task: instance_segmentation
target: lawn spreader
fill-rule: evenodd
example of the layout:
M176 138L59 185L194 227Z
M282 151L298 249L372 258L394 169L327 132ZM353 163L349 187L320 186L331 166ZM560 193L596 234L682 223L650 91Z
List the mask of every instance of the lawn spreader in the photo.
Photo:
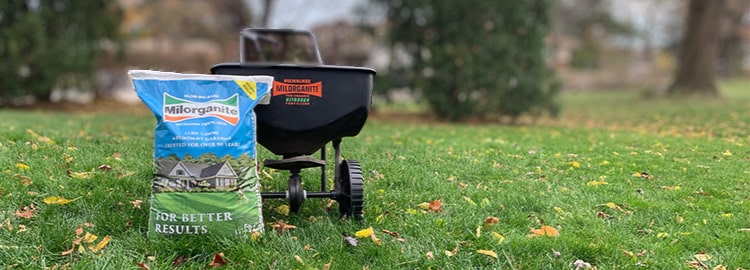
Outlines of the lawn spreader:
M306 198L329 198L338 202L340 215L357 219L363 216L364 195L363 177L360 165L357 160L342 160L341 147L342 138L356 136L365 124L371 104L374 70L360 67L324 65L314 35L308 31L285 29L246 29L240 32L240 63L220 63L211 68L211 74L240 75L270 75L275 78L269 104L255 107L257 118L257 142L282 159L264 159L263 166L289 172L288 189L283 192L262 191L261 196L265 199L288 199L291 212L297 212ZM301 169L320 167L320 191L307 191L302 188ZM329 142L333 145L335 170L334 189L326 190L326 146ZM319 151L320 159L310 156Z

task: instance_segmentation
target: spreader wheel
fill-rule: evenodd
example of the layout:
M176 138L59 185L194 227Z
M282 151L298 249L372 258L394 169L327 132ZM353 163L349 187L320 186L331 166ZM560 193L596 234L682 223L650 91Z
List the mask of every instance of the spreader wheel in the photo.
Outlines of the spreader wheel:
M301 176L297 173L293 173L290 177L288 181L288 185L287 196L290 206L290 211L295 213L298 212L302 204L305 199L305 191L301 187Z
M342 216L354 217L355 219L359 219L363 216L364 195L364 189L363 178L360 165L356 160L344 160L340 166L340 177L337 181L337 188L340 192L336 200L339 205L339 211Z

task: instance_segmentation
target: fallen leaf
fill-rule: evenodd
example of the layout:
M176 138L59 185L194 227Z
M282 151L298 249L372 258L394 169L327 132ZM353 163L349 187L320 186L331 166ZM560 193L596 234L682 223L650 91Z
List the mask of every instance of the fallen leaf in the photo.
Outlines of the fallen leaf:
M382 241L378 238L377 237L375 233L374 233L370 235L370 237L374 244L379 246L382 245Z
M364 229L355 232L355 236L358 238L362 238L369 237L374 234L374 229L371 227Z
M552 255L556 258L560 258L558 257L562 256L561 252L553 249L552 251Z
M432 251L430 251L426 253L426 257L430 260L434 260L434 256Z
M711 258L713 257L703 252L701 252L696 254L695 253L694 257L699 260L703 262L713 259Z
M273 224L272 223L271 227L276 230L280 233L284 233L287 230L292 229L296 229L297 227L293 225L287 223L282 220L278 220Z
M492 232L491 234L498 242L498 244L502 244L505 240L505 237L501 234L496 232Z
M391 231L383 229L380 231L386 234L390 235L394 237L398 237L400 233Z
M62 252L61 251L61 256L67 256L71 254L71 253L75 251L75 246L74 246L69 249Z
M109 165L108 165L104 164L106 165L101 165L97 167L98 170L107 171L111 171L112 169L113 168Z
M89 249L90 250L94 252L97 252L107 246L111 239L111 236L106 236L95 246L90 246Z
M478 205L469 197L464 196L464 198L467 202L473 206L474 206Z
M173 260L172 265L175 269L176 268L180 266L184 263L188 261L190 259L187 257L182 255L177 257Z
M429 208L430 210L438 213L442 211L442 201L439 199L438 199L431 201L429 204Z
M78 227L75 232L76 236L80 236L83 232L83 228L82 227Z
M23 178L21 181L21 183L23 186L27 186L27 187L32 185L33 183L31 179L27 178Z
M145 262L141 262L136 264L139 268L139 269L144 270L150 270L150 268Z
M29 170L30 168L31 167L27 165L22 163L17 163L16 165L15 163L15 168L22 170Z
M632 252L627 250L623 250L623 254L626 256L631 257L635 257L635 253Z
M595 186L606 185L609 183L603 180L599 180L597 181L590 181L585 184L588 186Z
M579 259L575 261L571 264L575 267L576 270L585 269L592 269L592 265L591 264Z
M67 170L66 174L70 177L77 179L87 179L91 177L92 176L92 172L76 172L69 170Z
M539 229L531 229L529 230L533 234L528 236L530 237L541 236L554 237L558 237L560 234L558 230L553 227L544 225L546 226L541 226L541 228Z
M75 201L81 197L71 200L56 196L51 196L50 197L46 197L43 201L47 204L58 204L62 205L70 203Z
M26 207L22 207L22 211L16 210L15 215L18 217L28 219L32 218L34 215L34 210Z
M327 263L326 265L325 263L322 269L323 270L329 270L331 267L331 263Z
M706 270L710 269L709 266L700 261L696 260L693 260L686 262L688 266L688 267L696 269L702 269Z
M597 216L598 218L607 219L611 219L612 217L612 216L606 213L599 211L601 212L597 212Z
M455 248L451 251L446 250L445 253L446 256L451 257L455 255L456 255L459 250L459 244L456 244Z
M476 236L478 239L481 235L481 230L482 226L480 225L481 226L477 226L475 236L476 234Z
M296 255L294 257L296 261L300 263L301 265L305 265L304 261L303 260L300 256Z
M91 243L95 241L98 237L98 236L91 234L88 232L87 231L83 238L83 242L87 243Z
M484 255L491 256L489 257L497 258L497 254L493 251L491 250L477 250L477 253Z
M357 239L350 236L345 232L341 234L342 235L344 239L349 245L354 246L358 246L358 241Z
M499 218L492 216L485 218L484 223L485 227L489 227L490 226L498 223L499 222Z
M131 204L134 208L141 209L141 206L143 202L143 201L139 199L137 200L130 201Z
M223 257L225 255L222 253L215 253L212 260L206 267L209 268L216 267L220 267L226 265L226 262Z

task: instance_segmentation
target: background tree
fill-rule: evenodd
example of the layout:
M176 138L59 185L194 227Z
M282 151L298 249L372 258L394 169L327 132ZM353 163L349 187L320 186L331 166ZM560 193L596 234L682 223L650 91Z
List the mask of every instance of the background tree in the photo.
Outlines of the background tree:
M617 20L611 12L611 1L601 0L569 0L565 1L553 1L552 24L551 26L554 36L562 36L575 37L579 44L573 51L571 56L570 65L575 68L582 69L594 69L602 67L602 57L604 47L611 45L609 38L615 36L630 36L634 34L634 29L627 23Z
M742 67L744 55L742 34L744 23L743 21L746 16L750 16L750 1L746 0L726 0L720 22L719 66L719 75L726 77L734 77L742 74ZM748 17L748 23L750 23L750 17Z
M718 91L716 84L716 77L718 58L720 26L720 20L723 10L725 0L713 0L709 1L699 0L691 0L689 3L687 17L685 23L684 33L677 59L678 63L674 81L667 91L669 95L693 95L718 96Z
M497 1L493 0L447 1L412 0L408 1L392 0L370 0L385 7L392 44L410 56L409 70L399 74L408 74L406 79L414 89L418 89L439 117L452 120L458 120L470 117L497 119L501 117L514 121L524 113L557 113L558 108L555 100L559 87L551 71L547 68L544 55L545 47L544 39L549 29L549 12L551 5L549 1L534 0Z
M19 96L32 96L41 101L49 100L53 87L79 87L88 88L92 85L97 56L102 52L101 42L105 40L117 40L121 14L116 1L100 0L79 1L75 0L45 0L39 1L17 0L0 1L0 59L4 60L0 68L0 106L9 104Z

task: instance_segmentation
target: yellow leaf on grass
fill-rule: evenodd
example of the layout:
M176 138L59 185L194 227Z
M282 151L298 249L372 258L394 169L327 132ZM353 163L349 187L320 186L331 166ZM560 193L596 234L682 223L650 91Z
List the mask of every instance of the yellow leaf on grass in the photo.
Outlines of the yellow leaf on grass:
M588 186L595 186L606 185L609 183L603 180L599 180L597 181L590 181L585 184Z
M491 234L493 238L497 239L498 243L498 244L502 244L505 240L505 237L501 234L496 232L492 232Z
M355 232L355 236L358 238L361 238L372 237L370 236L374 234L374 229L371 227Z
M96 246L89 246L89 250L96 252L100 251L102 249L107 246L111 239L111 236L106 236L101 240L103 241L99 242Z
M723 154L722 152L723 156L731 157L733 154L728 150L724 151Z
M92 174L92 172L76 172L69 170L66 172L68 176L77 179L87 179L91 178Z
M61 204L61 205L70 203L80 198L81 197L74 199L71 200L56 196L51 196L50 197L46 197L43 201L47 204Z
M495 258L497 258L497 255L494 251L490 250L477 250L477 253L488 256Z
M95 239L99 239L97 238L99 237L93 234L91 234L88 232L87 231L83 239L83 241L86 243L91 243L97 240Z
M15 168L22 170L28 170L31 168L28 165L20 163L16 163L18 164L15 164Z

